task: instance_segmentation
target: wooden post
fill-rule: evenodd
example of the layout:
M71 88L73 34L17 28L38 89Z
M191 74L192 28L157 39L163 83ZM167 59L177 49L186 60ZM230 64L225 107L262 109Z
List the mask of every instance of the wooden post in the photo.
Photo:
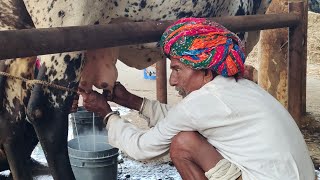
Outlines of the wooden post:
M302 108L301 106L302 115L305 115L306 111L306 83L307 65L307 45L308 19L308 0L304 0L304 11L302 12L301 13L303 17L302 21L303 27L303 35L302 33L303 39L303 43L304 41L303 48L303 52L301 68L302 68L302 82L301 86L302 92Z
M156 86L157 100L163 103L167 104L167 79L166 62L167 60L165 59L163 60L161 60L156 63Z
M304 60L304 40L305 32L303 31L303 27L304 23L301 21L297 26L289 28L289 50L288 73L288 110L295 120L300 128L303 123L301 122L302 110L302 83L302 79L303 81L302 75L303 71L301 66ZM304 9L304 5L303 1L298 3L289 3L289 12L295 13L299 14L302 19Z
M288 46L288 28L280 28L278 29L273 29L269 30L261 31L259 43L259 62L258 79L259 85L263 88L270 94L274 97L286 108L288 107L288 84L287 80ZM273 0L269 7L266 13L269 14L288 13L288 5L287 0Z

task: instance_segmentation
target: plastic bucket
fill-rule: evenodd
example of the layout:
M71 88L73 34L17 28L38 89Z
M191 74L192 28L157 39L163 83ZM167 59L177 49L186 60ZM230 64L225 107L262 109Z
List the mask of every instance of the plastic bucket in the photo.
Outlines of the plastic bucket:
M92 135L88 136L79 136L79 144L78 142L78 138L73 139L68 142L68 149L70 161L74 175L77 180L106 180L104 179L113 180L117 180L118 166L117 159L118 155L118 149L113 147L107 143L107 136L95 136L95 140ZM80 148L78 147L80 143Z
M78 135L80 136L87 135L97 134L100 135L105 135L106 137L107 133L105 127L103 124L102 117L98 116L92 112L87 111L84 107L79 107L77 111L78 112L72 113L70 115L72 124L74 138L75 137ZM94 120L95 129L93 131L93 118ZM78 130L78 134L76 133Z

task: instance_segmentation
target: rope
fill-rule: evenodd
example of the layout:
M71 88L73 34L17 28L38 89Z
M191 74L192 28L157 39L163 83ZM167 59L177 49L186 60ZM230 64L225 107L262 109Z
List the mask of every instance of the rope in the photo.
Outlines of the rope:
M0 72L0 75L8 77L13 79L17 79L22 81L26 83L27 87L32 88L34 84L39 84L43 86L50 87L61 90L66 91L77 93L77 91L73 89L62 86L55 84L50 83L45 81L39 80L31 80L21 77L14 76L8 73L4 72Z

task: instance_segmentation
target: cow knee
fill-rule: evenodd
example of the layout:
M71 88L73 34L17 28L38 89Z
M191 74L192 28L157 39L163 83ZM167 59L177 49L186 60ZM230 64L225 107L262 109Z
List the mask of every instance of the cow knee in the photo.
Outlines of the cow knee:
M192 157L192 153L196 147L194 146L196 145L195 143L199 137L200 135L196 132L180 132L172 139L169 152L170 154L170 156L173 161L176 159L191 159Z

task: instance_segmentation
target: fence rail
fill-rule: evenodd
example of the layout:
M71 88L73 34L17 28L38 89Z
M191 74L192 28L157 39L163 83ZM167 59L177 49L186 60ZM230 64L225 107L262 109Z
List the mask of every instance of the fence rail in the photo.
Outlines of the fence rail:
M62 27L53 28L31 29L0 31L0 59L7 59L12 58L33 56L47 54L76 51L88 49L93 49L145 43L154 42L158 41L165 30L173 21L147 21L145 22L126 22L117 24L97 25ZM258 30L279 28L296 26L300 21L300 16L296 14L288 14L255 15L245 16L233 16L227 17L213 18L211 19L223 25L233 32L250 31Z

